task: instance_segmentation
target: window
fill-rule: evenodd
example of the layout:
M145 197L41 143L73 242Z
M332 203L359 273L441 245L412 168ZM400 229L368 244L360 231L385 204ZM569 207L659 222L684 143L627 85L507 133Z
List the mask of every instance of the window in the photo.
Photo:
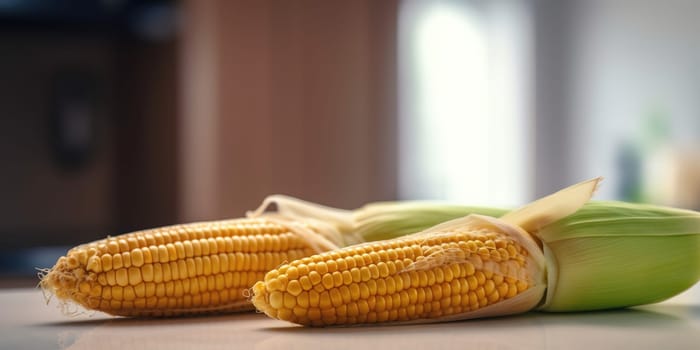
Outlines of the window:
M527 1L430 1L404 0L401 5L399 19L399 196L404 199L441 199L479 205L516 205L528 200L532 157L530 112L528 91L531 38Z

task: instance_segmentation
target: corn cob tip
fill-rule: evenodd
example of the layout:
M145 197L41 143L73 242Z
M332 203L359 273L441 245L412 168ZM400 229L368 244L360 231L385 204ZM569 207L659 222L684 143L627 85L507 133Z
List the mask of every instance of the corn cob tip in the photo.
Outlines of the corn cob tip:
M257 281L251 289L250 295L251 301L258 311L262 312L269 316L274 318L277 314L273 314L273 310L270 306L269 294L265 293L265 283L262 281Z
M52 268L37 268L39 281L38 286L42 291L46 303L49 304L52 299L56 298L58 302L58 307L64 315L73 316L82 313L90 308L86 307L75 301L80 290L80 280L84 278L86 267L82 265L75 255L68 254L65 256L60 257Z

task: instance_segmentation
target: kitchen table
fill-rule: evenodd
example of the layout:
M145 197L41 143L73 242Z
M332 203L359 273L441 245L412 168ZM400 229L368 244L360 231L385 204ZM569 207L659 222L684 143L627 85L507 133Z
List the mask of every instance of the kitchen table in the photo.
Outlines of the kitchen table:
M168 349L257 349L261 350L322 348L327 350L400 349L601 349L700 349L700 284L673 299L657 304L629 309L595 312L558 314L533 312L523 315L435 324L361 327L307 328L268 318L263 314L253 312L203 317L152 319L135 319L109 316L101 313L80 313L70 316L64 315L54 300L47 305L39 289L0 289L0 349Z

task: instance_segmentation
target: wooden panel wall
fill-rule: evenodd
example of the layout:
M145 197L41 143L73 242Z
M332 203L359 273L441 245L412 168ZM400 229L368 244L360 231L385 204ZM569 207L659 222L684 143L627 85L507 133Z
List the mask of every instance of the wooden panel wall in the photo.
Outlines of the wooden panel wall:
M218 1L185 1L181 59L182 113L180 125L180 214L182 221L237 216L256 206L267 193L283 193L342 207L356 207L367 201L395 198L396 30L397 1L338 1L304 0Z

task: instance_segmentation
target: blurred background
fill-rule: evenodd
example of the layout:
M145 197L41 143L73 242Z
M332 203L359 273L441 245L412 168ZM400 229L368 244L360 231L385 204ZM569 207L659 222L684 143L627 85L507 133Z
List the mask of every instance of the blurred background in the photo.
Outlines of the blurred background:
M283 193L337 207L355 208L369 201L403 199L444 199L468 204L516 206L575 182L596 176L606 177L597 199L619 199L700 209L700 1L531 0L365 0L163 1L131 0L71 1L0 0L0 251L0 286L35 285L36 267L48 267L72 245L134 230L182 222L237 217L256 207L267 194Z

